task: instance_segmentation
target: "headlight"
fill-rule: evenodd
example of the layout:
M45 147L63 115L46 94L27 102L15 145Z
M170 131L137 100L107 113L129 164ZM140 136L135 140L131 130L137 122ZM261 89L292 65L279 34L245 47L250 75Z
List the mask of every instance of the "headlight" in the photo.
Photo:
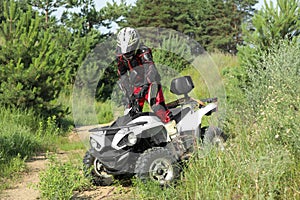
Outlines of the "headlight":
M127 145L130 146L134 146L132 145L136 144L137 140L137 136L132 132L128 134L127 138L128 140Z
M91 138L90 141L91 148L92 146L96 151L100 151L101 150L101 146L95 139Z

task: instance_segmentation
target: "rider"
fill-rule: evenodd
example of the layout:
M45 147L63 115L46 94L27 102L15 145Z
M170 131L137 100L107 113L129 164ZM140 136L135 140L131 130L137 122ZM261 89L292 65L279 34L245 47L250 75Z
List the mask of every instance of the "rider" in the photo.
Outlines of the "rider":
M170 110L166 107L161 85L160 82L161 78L156 68L152 58L152 54L151 49L141 43L139 33L134 29L129 27L125 27L119 31L117 38L117 56L118 74L120 78L120 83L126 96L131 98L131 100L137 101L138 105L138 111L141 112L143 108L145 100L147 100L151 108L156 115L160 118L162 122L166 123L170 121L172 117Z

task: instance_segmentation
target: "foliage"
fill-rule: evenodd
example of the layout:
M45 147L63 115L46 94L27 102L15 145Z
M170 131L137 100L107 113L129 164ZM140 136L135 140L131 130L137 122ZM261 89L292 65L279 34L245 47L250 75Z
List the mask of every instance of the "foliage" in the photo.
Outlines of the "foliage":
M71 199L75 190L81 190L91 186L88 180L80 173L80 169L78 167L74 166L73 162L70 161L63 163L53 156L49 157L50 162L46 171L40 173L40 181L38 185L38 189L40 190L42 198L49 199Z
M271 55L265 54L262 57L263 62L257 61L258 70L248 69L248 74L251 84L247 89L247 96L253 112L258 121L257 125L260 127L259 132L264 132L267 141L276 139L276 143L282 144L284 148L288 148L299 160L300 146L300 140L298 134L300 127L298 123L294 123L300 120L299 110L300 106L299 100L300 88L299 89L300 82L299 78L300 72L300 61L299 56L300 50L299 45L289 45L289 41L282 41L280 44L280 48L275 50Z
M126 4L126 2L125 0L121 0L119 4L117 4L114 0L112 3L108 2L106 2L106 6L102 8L99 12L102 17L101 18L102 25L108 28L109 29L113 28L112 27L113 22L118 24L123 22L124 21L124 17L131 6Z
M0 1L0 22L1 24L3 19L4 20L3 12L4 8L3 5L3 1Z
M224 52L236 53L236 46L242 43L241 32L241 26L242 22L247 21L252 15L254 10L253 7L257 2L257 0L249 0L245 1L233 0L227 1L215 0L211 1L203 0L192 1L188 0L169 1L137 1L135 5L129 11L125 16L126 22L121 24L121 26L146 27L156 27L172 29L183 33L199 42L206 50L210 50L218 49Z
M54 0L28 0L28 4L32 5L32 6L37 8L41 10L43 15L45 16L45 27L47 27L49 22L49 19L52 13L55 13L53 12L57 11L58 7L62 5L62 1Z
M264 7L253 16L251 24L247 23L243 24L243 33L246 46L239 47L239 56L241 60L242 65L247 68L251 66L255 68L255 61L266 51L268 52L273 49L271 46L278 45L281 39L286 39L292 42L297 42L300 28L300 24L299 20L300 12L299 6L300 4L299 0L278 0L275 7L271 1L269 5L265 0Z
M85 58L77 72L76 80L74 83L74 89L75 95L82 93L82 92L92 98L96 97L97 101L101 100L104 101L110 98L113 88L116 83L118 78L117 73L117 67L115 62L115 51L115 46L112 40L108 40L102 43L101 43L94 48Z
M94 0L88 0L86 1L68 1L64 3L66 8L63 12L61 19L62 23L66 26L71 28L76 31L80 30L81 34L84 35L92 31L99 30L100 27L108 29L108 33L102 33L100 37L104 37L111 34L110 30L113 22L122 22L122 17L127 10L128 10L129 6L127 6L125 1L123 0L118 4L115 2L111 3L107 2L105 6L99 10L96 9Z
M9 6L5 3L5 9L4 14L6 21L2 22L1 28L1 32L4 39L4 43L1 47L0 64L0 89L1 103L4 105L21 107L22 108L32 107L41 112L53 109L57 106L50 103L58 96L60 91L64 84L64 75L61 73L68 70L64 62L66 59L65 55L57 47L58 43L52 40L53 36L47 31L39 32L40 18L37 14L30 9L25 12L21 11L12 0Z
M299 6L300 4L299 0L278 0L275 7L271 1L269 6L265 1L264 7L259 11L255 14L252 20L253 32L245 30L246 41L248 45L252 45L257 48L261 48L264 49L269 48L272 44L277 43L282 39L286 39L291 40L296 36L300 34L299 30L300 28L300 24L299 20L300 12Z
M98 119L97 123L102 124L111 122L114 118L114 114L117 114L112 110L116 111L113 108L113 104L112 106L111 102L107 101L108 102L98 102L96 103L96 107L97 119Z
M252 6L258 1L254 0L241 1L237 0L222 1L218 0L137 1L132 8L123 1L119 4L112 3L100 10L96 10L94 1L51 1L50 8L42 1L31 1L41 14L23 1L0 2L0 102L6 106L0 108L1 124L0 137L0 189L6 187L7 179L14 179L18 173L25 169L25 161L34 154L47 149L54 150L56 144L60 144L65 149L84 148L77 143L68 147L65 140L59 138L63 133L63 129L57 126L59 98L62 90L68 97L73 82L79 89L92 87L97 90L82 90L82 95L89 98L80 99L79 117L75 123L81 125L104 123L109 122L121 112L119 106L111 103L110 98L113 93L120 101L120 94L114 91L117 75L112 61L114 52L110 51L105 53L96 45L109 35L99 32L98 27L110 27L113 20L123 26L128 25L136 27L151 26L178 30L210 50L218 49L235 53L237 44L247 44L239 49L239 63L236 57L217 53L211 55L222 75L227 94L227 112L224 130L230 135L225 152L221 152L213 149L209 152L205 150L195 153L190 161L185 163L184 176L173 186L162 189L154 183L134 183L134 194L136 198L147 199L299 199L300 174L299 169L300 142L299 137L299 97L299 65L299 0L278 0L276 7L265 3L265 7L255 15L250 24L241 33L241 22L248 22L254 11ZM209 96L209 90L200 76L206 72L199 72L191 67L187 58L202 53L194 49L190 49L179 45L186 43L171 34L168 39L154 38L159 44L153 51L154 59L165 79L164 85L169 86L170 79L178 75L191 75L196 86L193 97L199 98ZM74 190L90 187L80 173L82 167L76 167L70 162L62 163L54 158L50 158L51 162L47 171L41 173L40 189L44 198L55 199L70 199ZM52 15L58 4L66 9L59 24ZM175 97L164 87L167 102ZM104 43L105 48L113 50L113 42ZM167 72L164 66L174 67ZM47 117L39 117L45 112ZM75 84L76 75L80 78ZM95 96L102 102L95 101ZM76 73L80 68L82 73Z
M1 119L0 141L1 144L0 149L3 157L1 159L0 164L4 164L7 158L10 158L19 155L23 158L27 156L31 156L33 152L41 150L40 143L35 136L29 133L33 131L31 123L38 123L37 119L34 116L33 112L29 111L23 114L19 111L15 109L7 109L1 108L0 113L1 111L2 121Z
M190 46L188 46L187 41L185 41L181 36L181 38L177 35L170 34L169 37L164 37L161 44L158 48L154 49L153 50L153 58L155 62L165 66L169 67L178 72L180 72L190 65L190 63L193 59L192 53L191 52L192 50ZM165 69L163 73L166 73Z

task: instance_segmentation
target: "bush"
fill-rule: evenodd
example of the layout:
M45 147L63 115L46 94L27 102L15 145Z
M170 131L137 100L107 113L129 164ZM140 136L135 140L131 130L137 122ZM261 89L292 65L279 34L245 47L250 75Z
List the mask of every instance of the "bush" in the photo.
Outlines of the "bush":
M300 137L299 139L300 125L299 123L300 119L299 108L300 110L300 81L299 77L300 73L300 60L298 55L300 54L300 47L297 45L289 45L287 41L282 41L279 49L275 49L272 54L264 54L262 57L263 62L257 62L258 69L254 71L250 68L248 71L249 80L252 84L247 89L247 96L254 116L257 120L257 127L262 136L262 140L266 140L270 142L274 142L282 145L283 148L288 148L299 160L300 150Z
M49 29L46 30L42 29L42 17L36 12L29 7L23 11L15 1L4 2L4 14L5 18L0 25L1 38L3 41L0 46L1 51L0 60L0 104L7 106L13 106L24 109L29 108L36 110L40 114L50 116L54 113L60 115L65 112L55 101L63 87L67 82L69 67L68 69L65 49L59 43Z

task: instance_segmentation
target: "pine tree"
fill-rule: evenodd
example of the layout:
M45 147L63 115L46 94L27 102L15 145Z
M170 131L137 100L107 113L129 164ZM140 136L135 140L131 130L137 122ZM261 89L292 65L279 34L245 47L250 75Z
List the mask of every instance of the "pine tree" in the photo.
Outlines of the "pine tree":
M107 29L111 29L112 22L114 22L118 24L123 23L124 23L124 17L130 9L132 7L129 5L127 5L125 0L121 0L119 4L113 1L113 3L111 3L107 2L105 7L101 8L99 11L100 18L99 21L101 22L101 26L103 26L107 28Z
M1 45L0 64L0 103L9 106L16 106L22 108L32 107L39 112L45 114L59 106L52 101L58 96L65 83L65 79L64 74L67 69L66 60L66 55L62 49L58 48L59 44L54 40L52 34L48 31L41 30L40 26L42 19L37 12L35 12L29 7L26 12L21 10L13 0L4 4L4 13L5 19L0 26L1 36L5 39Z
M203 31L201 32L202 38L202 43L204 47L208 50L220 49L221 50L226 51L230 50L229 45L232 41L231 29L230 22L231 20L228 15L227 4L221 0L212 0L207 4L207 8L204 13L204 19L201 25L202 25Z
M246 37L246 41L262 48L267 48L273 43L278 43L280 39L285 39L292 40L296 36L300 34L300 24L299 20L300 14L300 0L278 0L275 7L271 1L269 5L265 0L264 7L254 16L252 21L255 32L250 32L245 30Z
M225 1L221 0L175 0L162 1L158 0L153 1L149 0L140 1L138 0L135 6L130 10L126 16L126 23L120 25L122 26L145 27L156 27L169 28L183 33L200 43L205 49L210 50L218 49L222 51L236 53L236 49L237 45L242 43L241 24L253 14L253 6L256 4L257 0L247 0L243 1L239 0L229 0Z
M255 0L229 0L228 2L227 0L228 14L229 18L231 19L230 23L231 27L232 40L230 49L236 54L237 50L238 45L243 45L243 41L242 24L250 21L255 11L254 7L253 6L259 1Z
M178 9L180 4L176 1L168 0L137 0L137 1L134 7L125 15L126 19L126 23L121 25L123 26L142 27L154 27L167 28L171 28L175 30L177 25L172 23L173 21L174 23L174 17L179 15L179 13L181 13Z
M45 17L45 24L47 25L49 22L51 14L56 11L59 6L63 5L62 1L58 0L28 0L28 3L33 6L42 11L42 13Z
M253 76L255 73L262 72L265 70L264 66L258 63L263 62L262 58L269 54L272 54L278 50L282 44L294 46L292 45L298 46L295 43L299 42L300 27L299 16L300 18L299 5L299 0L277 0L277 6L273 6L272 2L269 4L265 1L263 8L255 14L252 20L252 24L245 24L243 28L243 32L245 43L244 45L239 47L239 51L238 55L240 59L242 67L244 68L245 72L250 72L247 75ZM252 84L251 79L252 78L246 77L245 84Z
M241 46L239 49L239 54L244 65L251 65L253 59L259 56L262 52L266 51L268 52L271 46L279 44L281 40L285 39L293 42L293 40L299 38L300 31L300 20L299 22L300 14L300 0L278 0L275 7L271 1L269 5L265 0L263 8L255 14L252 20L252 24L244 24L243 29L243 33L245 42L245 46Z

